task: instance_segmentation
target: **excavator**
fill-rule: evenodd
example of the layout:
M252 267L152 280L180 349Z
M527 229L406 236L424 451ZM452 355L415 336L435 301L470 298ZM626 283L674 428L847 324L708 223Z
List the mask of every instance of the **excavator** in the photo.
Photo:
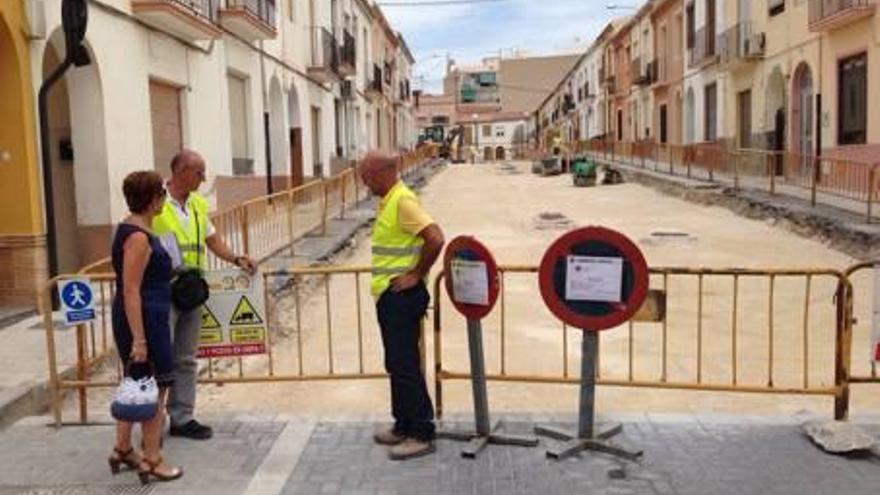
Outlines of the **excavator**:
M462 125L458 125L450 130L446 137L443 141L440 148L440 156L451 161L453 163L464 163L463 152L464 148L463 144L464 136L464 128Z

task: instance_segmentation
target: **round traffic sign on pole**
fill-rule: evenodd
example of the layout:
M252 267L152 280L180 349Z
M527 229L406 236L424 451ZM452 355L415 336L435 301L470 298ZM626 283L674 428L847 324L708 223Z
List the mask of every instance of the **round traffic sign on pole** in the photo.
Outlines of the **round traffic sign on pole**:
M491 312L497 300L499 292L499 282L497 265L492 255L486 247L472 236L458 236L450 242L446 249L444 257L445 286L448 294L455 308L469 320L480 320Z
M533 447L538 444L537 438L502 434L499 430L500 423L492 426L490 418L482 334L482 319L492 311L499 294L499 280L497 266L493 257L487 248L472 236L458 236L448 244L444 258L445 287L454 307L467 319L467 328L475 422L475 432L438 432L438 436L470 442L462 452L463 457L474 458L489 443Z
M647 296L649 281L648 267L643 255L633 242L620 233L601 227L586 227L569 232L558 239L548 248L542 260L539 271L539 283L542 296L550 311L567 324L582 330L580 393L578 428L577 436L544 427L535 428L537 433L568 441L560 447L548 449L547 456L560 459L584 450L595 450L633 460L641 456L641 451L631 451L606 443L607 439L622 431L618 424L597 433L594 425L596 379L599 350L599 331L615 327L629 320L640 308Z
M649 276L647 262L638 247L625 236L615 231L601 227L586 227L569 232L558 239L546 251L539 268L539 281L541 294L551 312L568 325L588 331L598 331L613 328L629 320L640 308L648 294Z

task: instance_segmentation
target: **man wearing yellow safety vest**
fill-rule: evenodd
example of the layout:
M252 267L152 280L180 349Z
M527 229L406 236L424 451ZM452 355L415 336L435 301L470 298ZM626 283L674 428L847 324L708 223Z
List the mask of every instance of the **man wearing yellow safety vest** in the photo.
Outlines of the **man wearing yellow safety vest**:
M183 150L171 160L171 178L166 185L168 195L161 213L154 218L153 229L171 256L175 268L206 268L206 247L219 258L235 265L251 274L256 273L256 266L248 256L234 254L217 232L208 216L208 202L196 191L205 180L206 167L204 159L195 151ZM195 405L197 365L196 357L201 323L201 307L188 311L179 311L172 307L171 318L175 358L175 379L169 395L167 407L170 420L170 435L195 439L209 439L213 432L209 426L199 423L193 416Z
M363 181L374 195L381 197L372 235L372 268L371 291L376 301L377 312L385 353L385 367L390 377L393 427L376 433L373 437L377 443L389 446L389 457L394 460L402 460L434 452L434 439L433 408L421 369L419 345L421 334L420 322L424 318L430 297L424 281L444 246L444 236L438 225L424 212L416 195L397 177L397 160L393 157L377 153L369 153L361 163L358 171Z

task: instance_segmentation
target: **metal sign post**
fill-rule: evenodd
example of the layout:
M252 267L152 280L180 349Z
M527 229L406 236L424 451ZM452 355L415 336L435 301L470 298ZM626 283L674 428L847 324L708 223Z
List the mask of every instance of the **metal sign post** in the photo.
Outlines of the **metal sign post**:
M641 450L632 451L611 444L605 441L622 432L623 428L621 424L603 425L597 433L595 423L595 392L596 388L595 373L598 354L598 333L594 331L583 331L581 351L582 355L578 431L576 435L549 427L541 426L535 426L535 433L565 442L561 446L547 449L547 456L556 459L562 459L584 450L589 450L601 452L617 456L631 461L636 460L643 454Z
M533 436L518 436L501 434L502 423L498 422L493 425L490 419L486 381L485 362L482 341L482 328L481 319L489 313L494 305L499 291L496 265L489 251L472 237L458 237L452 241L447 249L444 261L444 268L446 275L446 288L457 310L467 318L468 339L475 421L475 431L458 431L444 430L438 431L437 437L468 442L461 453L464 458L475 458L489 444L535 447L539 440ZM467 264L462 266L453 266L457 262Z
M544 255L539 272L539 283L543 299L552 313L569 325L582 329L581 366L578 431L576 435L549 427L537 426L534 433L565 442L559 446L547 449L547 457L561 459L585 450L597 451L635 461L643 451L632 451L610 444L607 440L622 432L622 425L616 424L596 428L595 421L596 366L598 361L599 345L598 331L613 328L631 319L640 308L647 296L649 282L647 264L639 249L626 237L616 232L598 227L588 227L569 232L553 243Z

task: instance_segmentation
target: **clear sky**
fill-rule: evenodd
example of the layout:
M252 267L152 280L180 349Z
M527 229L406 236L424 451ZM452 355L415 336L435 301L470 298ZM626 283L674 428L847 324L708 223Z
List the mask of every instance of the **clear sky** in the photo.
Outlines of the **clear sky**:
M482 58L498 54L509 55L514 50L524 50L533 55L581 52L591 42L611 18L632 14L635 9L622 7L639 5L641 0L633 0L618 2L598 0L503 0L447 5L415 6L394 6L404 0L378 0L380 5L394 28L403 34L417 61L413 73L414 87L425 89L430 92L441 92L446 54L460 63L478 62ZM407 0L406 3L415 4L432 0ZM607 9L608 4L621 5L617 10Z

